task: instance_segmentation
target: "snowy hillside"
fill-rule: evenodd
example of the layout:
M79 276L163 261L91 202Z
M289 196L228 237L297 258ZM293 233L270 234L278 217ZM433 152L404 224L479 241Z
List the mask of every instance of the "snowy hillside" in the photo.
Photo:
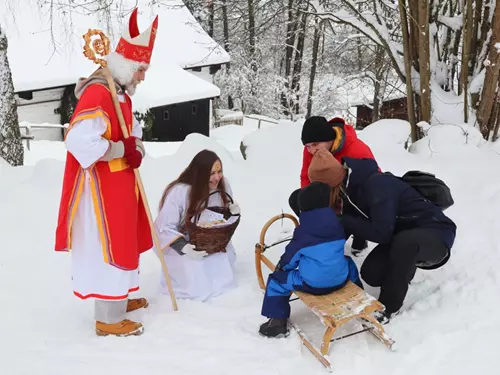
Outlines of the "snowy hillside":
M70 255L54 253L54 236L64 163L64 146L58 142L34 142L31 153L27 153L27 166L15 169L0 161L0 225L1 229L0 274L0 299L3 303L0 342L1 373L7 375L110 374L135 375L139 374L270 375L326 374L324 368L302 345L294 332L285 340L264 339L256 333L264 319L260 314L262 298L254 271L254 246L264 223L272 216L289 210L287 202L290 192L298 187L302 148L300 141L301 123L285 122L253 133L230 128L215 130L211 138L195 134L178 144L146 144L148 155L141 169L153 216L157 214L157 204L164 186L177 176L199 150L209 147L218 153L242 210L242 221L233 238L237 253L238 288L208 304L179 300L179 312L172 311L169 298L159 294L160 264L152 251L143 256L140 295L150 299L150 307L131 316L145 322L145 332L142 336L127 338L99 338L94 335L93 303L80 301L72 295L70 275ZM409 123L397 120L382 120L358 134L372 149L382 168L400 175L410 168L434 172L451 186L456 204L447 211L459 227L451 259L445 267L436 271L419 271L410 288L404 311L387 326L387 331L397 342L399 351L391 352L368 334L362 334L331 344L330 358L336 375L445 374L463 375L496 373L497 338L500 330L494 318L500 305L499 285L500 246L497 236L500 220L497 213L500 201L499 151L482 142L475 129L452 125L430 128L427 137L412 146L416 153L411 154L403 149L409 134ZM321 323L298 302L292 303L292 315L318 343ZM275 238L292 229L288 222L282 228L278 224L269 232ZM239 141L244 136L247 161L239 153ZM276 247L270 255L273 260L281 254ZM377 296L378 290L366 289Z

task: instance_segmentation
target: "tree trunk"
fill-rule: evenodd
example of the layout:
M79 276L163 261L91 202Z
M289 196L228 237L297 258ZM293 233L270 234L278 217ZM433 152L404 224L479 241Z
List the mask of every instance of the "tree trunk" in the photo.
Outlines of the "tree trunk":
M474 0L467 0L470 6L471 13L470 18L473 24L472 26L470 46L470 52L472 52L470 56L469 72L469 76L473 76L478 56L481 50L480 41L478 39L479 35L479 29L482 19L483 0L475 0L475 5L473 10L472 4ZM486 22L486 20L483 21Z
M358 70L361 71L363 70L363 46L361 38L358 37L356 41L357 57ZM358 7L359 12L362 12L362 4L360 3L359 2Z
M406 0L398 0L400 13L404 50L404 58L406 79L407 97L408 117L411 127L411 136L412 142L416 142L418 139L418 134L416 125L414 101L412 82L412 63L411 48L408 27L409 28L406 7Z
M414 70L420 74L420 69L419 56L420 52L419 50L421 37L420 32L421 32L419 14L420 0L408 0L408 5L406 13L409 33L408 39L409 47L409 55L411 58L410 62ZM415 120L415 124L421 121L422 117L421 106L422 108L421 95L414 92L412 86L413 98L413 107ZM417 135L418 140L419 129L415 128Z
M385 49L381 46L376 46L375 76L374 93L373 101L372 118L372 124L380 119L381 110L383 103L383 88L384 88L382 83L385 69L384 70L385 64L384 65Z
M497 93L497 97L495 105L496 113L494 117L495 120L494 121L495 125L493 131L492 138L491 136L491 141L494 142L498 139L498 134L500 126L500 113L499 106L500 108L499 102L498 91Z
M255 51L256 53L255 29L255 15L254 0L247 0L248 4L249 38L249 53L251 62L250 63L253 74L257 73L258 67L257 68L256 56ZM252 79L251 90L251 95L256 97L257 93L255 87L255 81L256 80Z
M316 21L316 25L313 38L313 44L311 68L308 93L307 106L306 119L311 117L312 108L313 100L313 93L314 83L317 67L320 37L321 36L320 29L322 25L317 18Z
M22 143L16 104L13 81L7 54L8 44L7 37L0 25L0 157L7 161L11 166L21 166L24 162L24 149Z
M214 4L212 0L209 0L208 4L209 12L209 28L208 33L210 37L213 37L214 35Z
M293 12L294 8L294 0L289 0L288 5L287 12L288 14L287 31L285 42L285 79L286 77L285 88L286 90L282 94L281 100L284 114L289 116L289 106L288 99L290 83L291 79L292 63L293 54L294 50L297 27L297 18Z
M489 30L491 29L491 25L489 21L490 12L491 10L489 4L484 4L482 0L476 0L476 18L480 17L478 24L478 33L479 33L475 49L476 53L473 74L471 75L476 76L484 67L484 63L486 55L486 47L488 43L489 36ZM471 105L476 111L479 105L480 97L479 93L471 93Z
M226 52L230 53L229 42L229 27L227 11L227 0L221 0L222 15L223 19L222 18L223 26L224 43L224 47L226 51Z
M472 39L476 40L476 35L472 34L473 29L472 6L472 0L465 0L464 9L464 32L462 52L463 52L462 58L461 77L461 84L463 89L464 105L464 122L467 123L468 121L468 106L469 104L468 95L469 73L470 49Z
M459 48L462 34L462 30L457 30L455 33L453 49L451 54L453 55L451 56L458 56L459 54ZM456 65L458 64L453 64L452 67L451 81L452 83L452 89L454 89L454 84L456 72ZM462 89L460 85L459 84L457 91L458 95L461 95L461 91Z
M307 14L303 13L300 17L300 23L298 36L297 47L295 55L292 74L292 78L291 91L294 95L295 103L292 102L290 107L293 108L294 113L297 114L299 113L299 97L298 92L300 89L300 81L302 65L302 61L305 41L306 24L307 18Z
M420 33L420 21L419 14L420 0L408 0L409 4L409 15L410 15L408 24L410 33L409 37L411 49L412 63L415 70L419 72L420 68L419 63L419 59Z
M420 119L429 123L431 118L431 103L430 80L430 64L429 41L430 43L429 34L429 4L428 0L419 0L419 11L418 9L420 31L419 40L419 59L420 87Z
M231 52L230 51L229 42L229 27L227 9L227 0L221 0L222 18L223 27L224 43L224 48L227 53ZM234 107L233 99L230 93L227 98L228 102L228 108L231 109ZM226 65L227 72L229 75L230 67L230 62Z
M486 140L492 127L490 124L491 121L493 106L495 100L497 96L498 77L500 69L500 54L497 49L496 44L500 42L500 4L497 3L495 7L492 24L492 34L490 43L489 64L486 68L486 72L479 107L477 113L477 118L481 132Z

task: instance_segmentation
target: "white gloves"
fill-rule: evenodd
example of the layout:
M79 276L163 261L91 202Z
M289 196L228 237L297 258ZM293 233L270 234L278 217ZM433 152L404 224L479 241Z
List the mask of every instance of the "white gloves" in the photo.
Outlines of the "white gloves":
M145 158L144 157L146 153L145 148L141 139L137 138L136 139L136 149L141 153L143 158Z
M229 209L231 214L233 215L237 215L240 214L240 207L237 203L233 203L229 205Z
M181 250L182 253L186 255L190 258L196 260L200 260L209 255L206 251L199 251L195 250L195 246L189 243L186 243Z
M125 148L124 147L124 143L121 141L116 142L109 140L109 145L108 149L104 155L102 156L100 160L105 161L110 161L115 159L124 157ZM143 143L139 138L135 138L136 149L140 152L143 159L146 153Z

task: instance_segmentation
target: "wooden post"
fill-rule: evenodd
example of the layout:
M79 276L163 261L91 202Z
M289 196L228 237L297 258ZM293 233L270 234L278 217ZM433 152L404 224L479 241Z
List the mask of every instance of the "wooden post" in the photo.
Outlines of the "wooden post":
M134 169L136 180L146 212L150 226L151 232L154 242L154 244L159 253L157 253L161 263L165 279L169 292L174 311L178 311L178 307L176 301L167 267L162 252L162 250L159 239L156 232L145 191L138 169ZM113 102L124 138L129 138L128 132L118 99L115 84L112 76L107 67L102 67L105 76L111 92Z
M26 136L27 148L29 152L30 150L30 139L31 135L29 126L27 127L26 128L26 132L27 138Z

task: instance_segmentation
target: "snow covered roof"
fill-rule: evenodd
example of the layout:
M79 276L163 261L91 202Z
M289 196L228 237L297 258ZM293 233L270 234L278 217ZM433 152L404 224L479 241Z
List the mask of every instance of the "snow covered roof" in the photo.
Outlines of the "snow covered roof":
M150 26L155 14L159 14L159 27L147 81L158 88L163 87L164 93L138 90L137 96L147 95L156 102L169 91L181 90L187 96L186 83L179 86L171 85L174 65L185 68L227 63L230 56L205 32L180 0L163 0L160 5L149 5L150 0L121 0L113 5L110 19L98 13L90 13L82 8L72 9L71 13L62 14L64 10L55 6L52 11L47 6L40 8L35 0L20 0L15 2L0 2L0 23L6 31L9 43L8 54L16 92L68 85L76 82L78 78L88 76L98 67L94 63L86 59L82 54L84 42L82 37L90 28L103 30L109 38L113 48L117 43L124 25L128 22L130 12L137 3L139 8L138 22L141 31ZM191 82L193 88L204 88L205 94L219 92L216 87L208 88L209 83L198 82L199 78L193 78L179 72L176 74ZM162 69L168 65L168 70Z
M146 74L146 79L138 86L135 94L132 98L133 104L133 109L142 112L150 108L189 101L216 97L220 95L220 91L218 87L203 79L198 77L176 65L167 63L160 65L152 65Z

